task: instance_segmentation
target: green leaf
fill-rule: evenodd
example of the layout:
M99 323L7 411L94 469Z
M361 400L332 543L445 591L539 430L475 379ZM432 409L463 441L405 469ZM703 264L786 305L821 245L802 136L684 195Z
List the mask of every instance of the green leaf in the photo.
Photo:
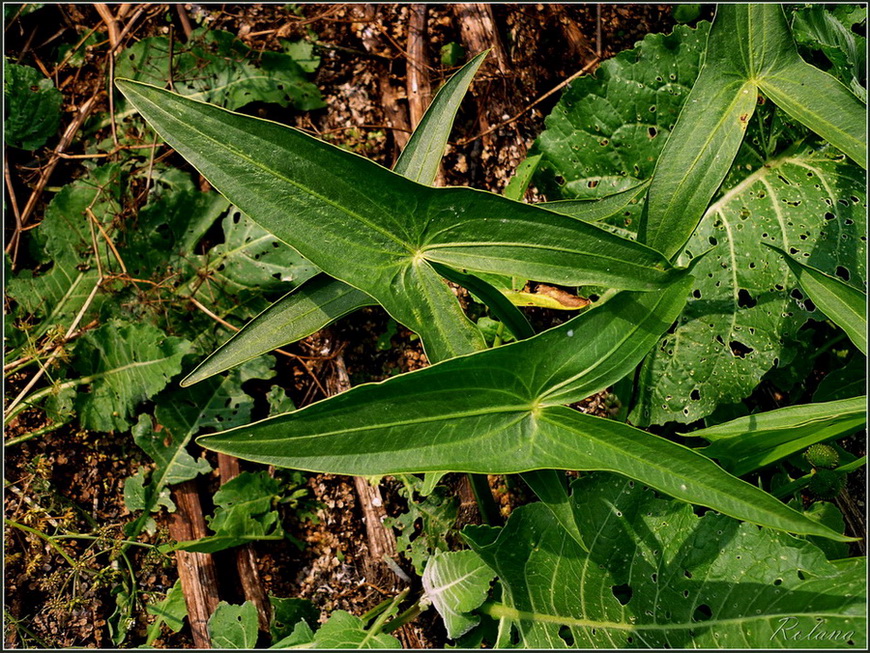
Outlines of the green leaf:
M846 332L850 339L866 357L867 351L867 298L866 294L819 270L797 260L778 248L770 246L783 256L792 273L796 276L801 287L815 304L838 326Z
M146 609L148 613L157 617L155 621L149 625L146 636L146 646L150 646L161 634L161 630L164 623L173 632L177 633L183 626L183 622L188 613L182 585L179 578L168 592L163 600L147 604Z
M623 52L601 63L594 76L583 76L572 82L545 121L546 129L538 138L530 154L540 153L542 157L536 175L536 184L549 199L595 199L634 187L651 176L660 152L673 128L685 99L696 79L701 65L710 24L702 21L695 30L678 24L672 34L648 34L634 49ZM636 228L644 202L626 207L627 214L609 222L617 226Z
M303 622L310 626L316 626L321 613L314 604L309 600L297 598L281 598L270 595L269 599L272 610L270 632L273 642L277 642L282 639L291 635L298 624Z
M27 150L34 150L44 145L58 130L63 100L61 92L55 88L52 81L30 66L22 66L6 59L4 67L4 138L7 145Z
M210 250L209 255L214 261L209 265L215 270L214 277L224 291L235 294L241 291L265 292L296 287L317 274L319 270L301 255L237 210L231 210L223 221L224 242Z
M375 633L370 630L366 630L361 619L343 610L334 610L327 620L314 635L313 648L318 649L390 649L401 648L401 645L397 639L389 635L381 633Z
M259 540L283 540L284 534L280 514L272 507L280 492L280 482L270 477L266 471L255 472L244 472L221 486L214 496L215 514L207 519L209 526L215 534L196 540L186 541L171 545L167 550L181 550L208 553L213 553L224 549Z
M36 262L50 267L46 270L25 270L12 278L7 278L7 292L25 312L42 318L39 324L31 333L31 338L38 339L54 326L61 325L66 330L85 303L96 285L99 277L93 251L93 243L86 208L90 210L105 229L121 211L122 172L120 166L112 164L94 169L88 174L66 186L52 199L39 226L32 233L31 252ZM100 249L101 264L109 271L117 270L116 264L103 245ZM85 325L95 315L104 298L98 293L94 298L91 309L83 317ZM102 236L98 235L98 243L104 243Z
M725 469L739 477L806 448L812 444L845 436L861 428L866 421L866 396L855 398L829 402L792 406L743 417L708 428L691 432L691 437L699 437L713 443L701 451L706 455L717 460Z
M305 73L314 73L320 65L321 57L315 54L315 48L314 44L303 39L294 41L290 41L279 39L285 53L291 57Z
M866 394L866 374L867 364L866 357L854 356L841 368L830 371L820 382L812 398L813 402L824 402L853 397Z
M247 360L304 338L318 331L339 318L361 307L372 305L374 301L366 294L344 283L320 274L284 296L259 315L208 357L189 375L182 381L181 386L188 386L236 366Z
M435 181L453 124L460 105L474 76L488 54L488 50L476 56L445 82L432 101L393 167L395 173L420 184L431 185Z
M422 577L424 599L432 603L443 619L449 639L458 639L481 621L479 616L468 614L480 606L486 599L494 573L474 551L458 551L456 552L438 552L428 562Z
M591 198L572 200L565 200L542 203L538 205L549 210L571 216L589 222L599 221L621 215L630 206L638 203L648 188L650 182L646 181L633 187L595 199Z
M317 86L306 80L304 69L288 54L272 52L254 52L233 34L220 30L196 30L187 44L176 39L172 45L167 37L160 36L144 38L117 56L115 76L133 79L163 87L171 80L173 89L178 93L235 110L253 102L273 103L283 107L291 106L304 111L325 107ZM132 109L118 111L115 121L121 121L136 112ZM170 51L174 54L170 73ZM304 64L310 68L311 60Z
M128 430L131 424L130 417L137 406L162 390L181 369L181 359L190 349L189 343L183 339L166 336L160 329L145 323L127 325L119 321L112 321L95 330L87 332L76 343L73 353L72 367L82 376L66 383L80 387L75 399L75 405L82 427L96 431Z
M540 503L515 509L504 529L469 527L463 532L474 549L497 574L503 587L503 603L486 603L484 613L515 623L522 648L741 648L809 646L805 638L814 628L819 637L812 646L863 646L866 639L865 592L866 561L861 557L831 563L810 543L709 512L699 518L689 506L658 497L656 493L633 482L600 473L579 479L572 487L578 523L592 547L586 554Z
M789 365L798 349L792 344L799 336L799 330L814 314L807 309L797 285L781 255L761 243L776 244L812 266L829 273L838 271L860 288L865 278L865 181L863 171L845 161L830 159L830 150L802 148L776 157L765 154L767 138L790 137L789 131L778 127L776 112L769 123L754 130L737 159L717 200L711 205L678 259L685 264L714 243L717 247L694 267L696 284L674 331L662 337L642 366L637 402L629 419L640 427L674 420L688 424L709 414L720 404L738 402L750 394L768 370Z
M377 384L365 385L298 411L199 440L205 447L258 462L299 469L356 475L375 475L446 470L494 474L523 472L538 469L613 470L637 479L681 499L705 505L740 518L797 532L832 534L753 487L726 474L706 458L686 448L622 424L578 413L560 405L584 398L622 378L637 364L659 333L670 325L684 303L688 277L662 293L632 293L626 292L556 328L520 342L449 361ZM582 346L565 348L575 336L584 340Z
M656 252L579 221L486 193L465 188L436 189L413 183L366 160L280 125L231 113L142 84L120 80L118 84L157 129L219 189L258 223L332 276L350 283L378 300L393 317L421 335L431 359L438 360L483 347L481 336L460 310L454 296L427 262L432 261L471 271L519 275L543 281L572 285L591 283L646 290L660 289L674 273L664 259Z
M254 649L257 640L258 628L258 614L256 606L252 602L248 601L241 605L232 605L222 600L215 611L209 618L207 626L212 646L219 649Z

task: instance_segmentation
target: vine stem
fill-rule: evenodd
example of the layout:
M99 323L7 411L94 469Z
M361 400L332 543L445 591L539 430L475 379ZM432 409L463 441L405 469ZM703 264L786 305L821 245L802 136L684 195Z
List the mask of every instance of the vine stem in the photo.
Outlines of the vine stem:
M44 540L62 556L68 563L71 567L75 568L77 563L49 536L38 530L10 519L6 519L5 523L21 530L35 535Z

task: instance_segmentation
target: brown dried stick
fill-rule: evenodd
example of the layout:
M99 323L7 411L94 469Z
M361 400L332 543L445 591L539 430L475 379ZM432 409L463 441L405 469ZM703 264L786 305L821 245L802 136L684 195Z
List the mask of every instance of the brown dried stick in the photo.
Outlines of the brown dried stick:
M183 551L176 551L176 564L181 581L195 648L212 648L207 626L209 617L217 607L219 602L217 573L215 563L211 554ZM201 539L207 535L207 531L198 492L196 480L189 480L174 487L173 494L176 510L171 516L169 526L170 537L176 541L184 541Z

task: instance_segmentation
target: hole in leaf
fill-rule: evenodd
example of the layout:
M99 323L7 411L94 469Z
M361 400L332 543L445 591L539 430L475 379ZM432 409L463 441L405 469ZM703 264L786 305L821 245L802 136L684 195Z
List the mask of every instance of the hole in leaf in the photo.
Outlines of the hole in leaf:
M824 217L826 220L831 221L829 220L834 220L836 217L833 213L829 212L825 212Z
M755 350L753 348L749 347L738 341L731 341L729 344L733 355L740 358L744 358Z
M656 128L654 127L649 127L648 130L648 135L651 139L656 137L657 133L658 133Z
M741 308L751 308L757 305L757 300L752 297L748 291L748 290L741 288L738 293L738 306ZM750 263L750 268L752 265Z
M599 180L595 179L592 179L587 182L587 187L590 188L594 188L598 186Z
M693 621L700 622L706 621L712 618L712 611L710 607L706 604L702 604L697 606L693 614L692 619Z
M835 273L837 277L841 278L845 281L849 281L850 277L850 273L848 269L842 266L837 266Z
M783 583L783 579L779 578L778 578L774 581L774 585L777 586L781 585Z
M799 300L799 301L803 299L803 295L799 289L796 288L792 290L791 295L794 299Z
M691 391L690 395L690 399L694 401L696 401L700 400L700 394L699 389L696 388Z
M568 626L562 626L559 630L559 636L566 644L569 648L573 648L575 642L572 631Z
M623 584L618 586L612 586L612 591L615 597L620 603L622 605L627 605L632 597L632 588L627 584Z
M700 299L702 296L702 294L700 290L699 289L695 289L692 293L692 294L696 299Z

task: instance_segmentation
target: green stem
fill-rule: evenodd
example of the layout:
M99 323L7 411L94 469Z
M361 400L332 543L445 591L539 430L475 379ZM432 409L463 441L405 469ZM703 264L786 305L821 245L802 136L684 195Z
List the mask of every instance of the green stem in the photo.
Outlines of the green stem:
M428 607L422 607L419 600L410 607L380 629L382 633L389 633L413 621L418 616L428 609Z
M53 538L31 527L19 523L10 519L6 519L5 523L21 530L34 534L44 540L62 556L68 563L71 567L75 568L77 563L55 542Z
M5 441L3 446L7 447L14 446L24 442L41 436L54 431L70 423L70 420L66 420L55 424L51 424L35 430L27 434Z
M467 476L476 500L484 524L491 526L501 526L503 523L500 510L496 504L486 475L480 474L468 474Z

